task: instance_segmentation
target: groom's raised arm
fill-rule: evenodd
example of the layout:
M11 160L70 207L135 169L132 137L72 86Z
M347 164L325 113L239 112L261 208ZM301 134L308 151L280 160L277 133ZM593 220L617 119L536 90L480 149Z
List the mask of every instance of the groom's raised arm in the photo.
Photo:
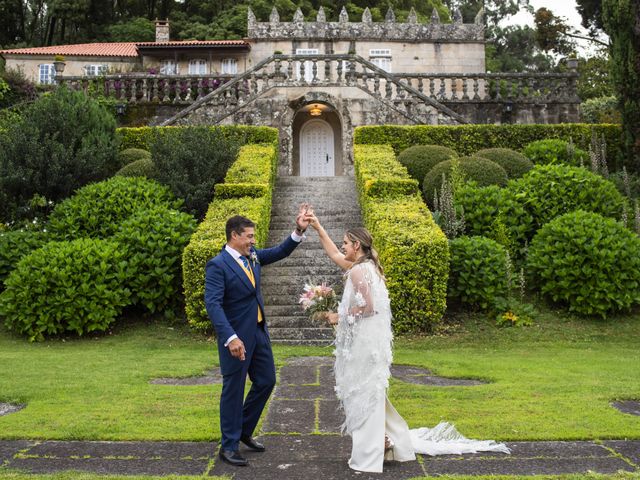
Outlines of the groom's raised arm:
M206 266L205 283L205 304L207 312L218 338L224 339L228 339L236 334L229 322L223 309L222 304L225 290L224 273L221 267L211 260Z

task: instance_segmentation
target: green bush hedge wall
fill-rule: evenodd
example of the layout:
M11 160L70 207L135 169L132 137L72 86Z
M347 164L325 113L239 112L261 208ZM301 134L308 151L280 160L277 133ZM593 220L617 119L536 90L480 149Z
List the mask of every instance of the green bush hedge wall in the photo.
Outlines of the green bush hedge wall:
M609 154L608 163L610 171L621 169L622 130L620 125L598 124L557 124L553 125L473 125L451 126L368 126L355 128L354 144L387 144L392 146L396 154L413 145L430 144L441 145L454 149L461 155L470 155L479 150L487 148L510 148L521 152L526 145L534 141L552 138L559 138L567 141L571 138L576 146L588 151L594 131L599 137L604 134Z
M263 127L235 125L231 126L214 126L209 128L220 132L229 140L240 145L249 144L260 144L264 143L273 144L277 144L278 140L278 133L277 129L269 127ZM154 135L154 132L161 132L165 130L177 129L182 127L125 127L116 129L120 137L120 149L135 148L150 150Z
M183 253L182 266L186 314L189 325L198 331L211 331L212 327L204 303L204 284L205 268L207 261L218 254L226 243L225 225L228 218L235 215L242 215L256 222L256 240L258 248L264 246L268 236L271 213L272 190L275 180L277 161L276 147L272 145L264 146L249 145L241 148L236 161L229 169L225 179L232 182L228 187L216 186L216 195L203 221L197 228ZM238 197L237 193L251 193L251 195ZM255 165L255 169L250 166Z
M640 303L640 237L624 227L621 223L594 213L578 210L558 217L542 227L532 240L527 260L527 269L542 292L553 300L568 305L570 311L580 314L606 317L609 313L626 310Z
M446 308L446 299L449 262L449 245L444 234L436 224L418 192L416 180L410 179L405 168L396 160L392 147L385 145L355 145L354 150L354 161L356 180L365 226L371 233L385 271L393 315L393 325L395 333L405 333L431 330L440 320Z

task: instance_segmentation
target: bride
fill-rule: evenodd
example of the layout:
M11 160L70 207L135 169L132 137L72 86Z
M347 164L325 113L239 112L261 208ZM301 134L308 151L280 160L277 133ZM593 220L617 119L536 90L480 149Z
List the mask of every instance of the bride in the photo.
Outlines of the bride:
M414 461L416 453L431 455L473 453L480 451L497 451L511 453L505 445L489 441L469 440L458 433L453 426L443 422L433 429L423 428L411 430L392 405L387 396L392 358L392 338L390 302L382 269L369 232L363 228L352 228L345 233L341 252L330 238L313 212L308 212L311 225L317 232L321 243L329 258L345 271L345 283L343 295L336 313L327 313L326 318L329 323L336 325L335 354L335 365L336 393L344 410L346 419L342 427L343 431L352 437L352 452L348 463L351 469L367 472L383 472L383 460Z

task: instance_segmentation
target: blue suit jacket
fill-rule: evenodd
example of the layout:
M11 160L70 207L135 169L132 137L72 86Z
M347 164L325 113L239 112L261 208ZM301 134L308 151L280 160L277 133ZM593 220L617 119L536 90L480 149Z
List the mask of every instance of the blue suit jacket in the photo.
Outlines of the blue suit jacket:
M221 373L224 375L232 373L243 366L239 359L233 357L224 344L234 333L244 342L247 360L251 357L255 343L255 333L257 328L258 308L262 309L262 315L265 322L264 303L260 289L261 266L270 264L288 256L300 244L289 237L277 247L255 250L258 259L257 263L251 265L254 273L256 286L254 287L246 274L233 257L223 248L220 254L209 261L206 266L205 289L205 305L217 336Z

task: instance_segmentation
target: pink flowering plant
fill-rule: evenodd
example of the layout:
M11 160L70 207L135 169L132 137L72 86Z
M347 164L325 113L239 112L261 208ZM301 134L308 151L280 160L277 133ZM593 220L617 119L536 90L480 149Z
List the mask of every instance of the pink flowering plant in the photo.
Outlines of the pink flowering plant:
M302 309L308 314L311 319L316 320L321 319L327 312L336 312L338 303L335 291L325 283L318 285L309 283L304 285L304 290L299 299Z

